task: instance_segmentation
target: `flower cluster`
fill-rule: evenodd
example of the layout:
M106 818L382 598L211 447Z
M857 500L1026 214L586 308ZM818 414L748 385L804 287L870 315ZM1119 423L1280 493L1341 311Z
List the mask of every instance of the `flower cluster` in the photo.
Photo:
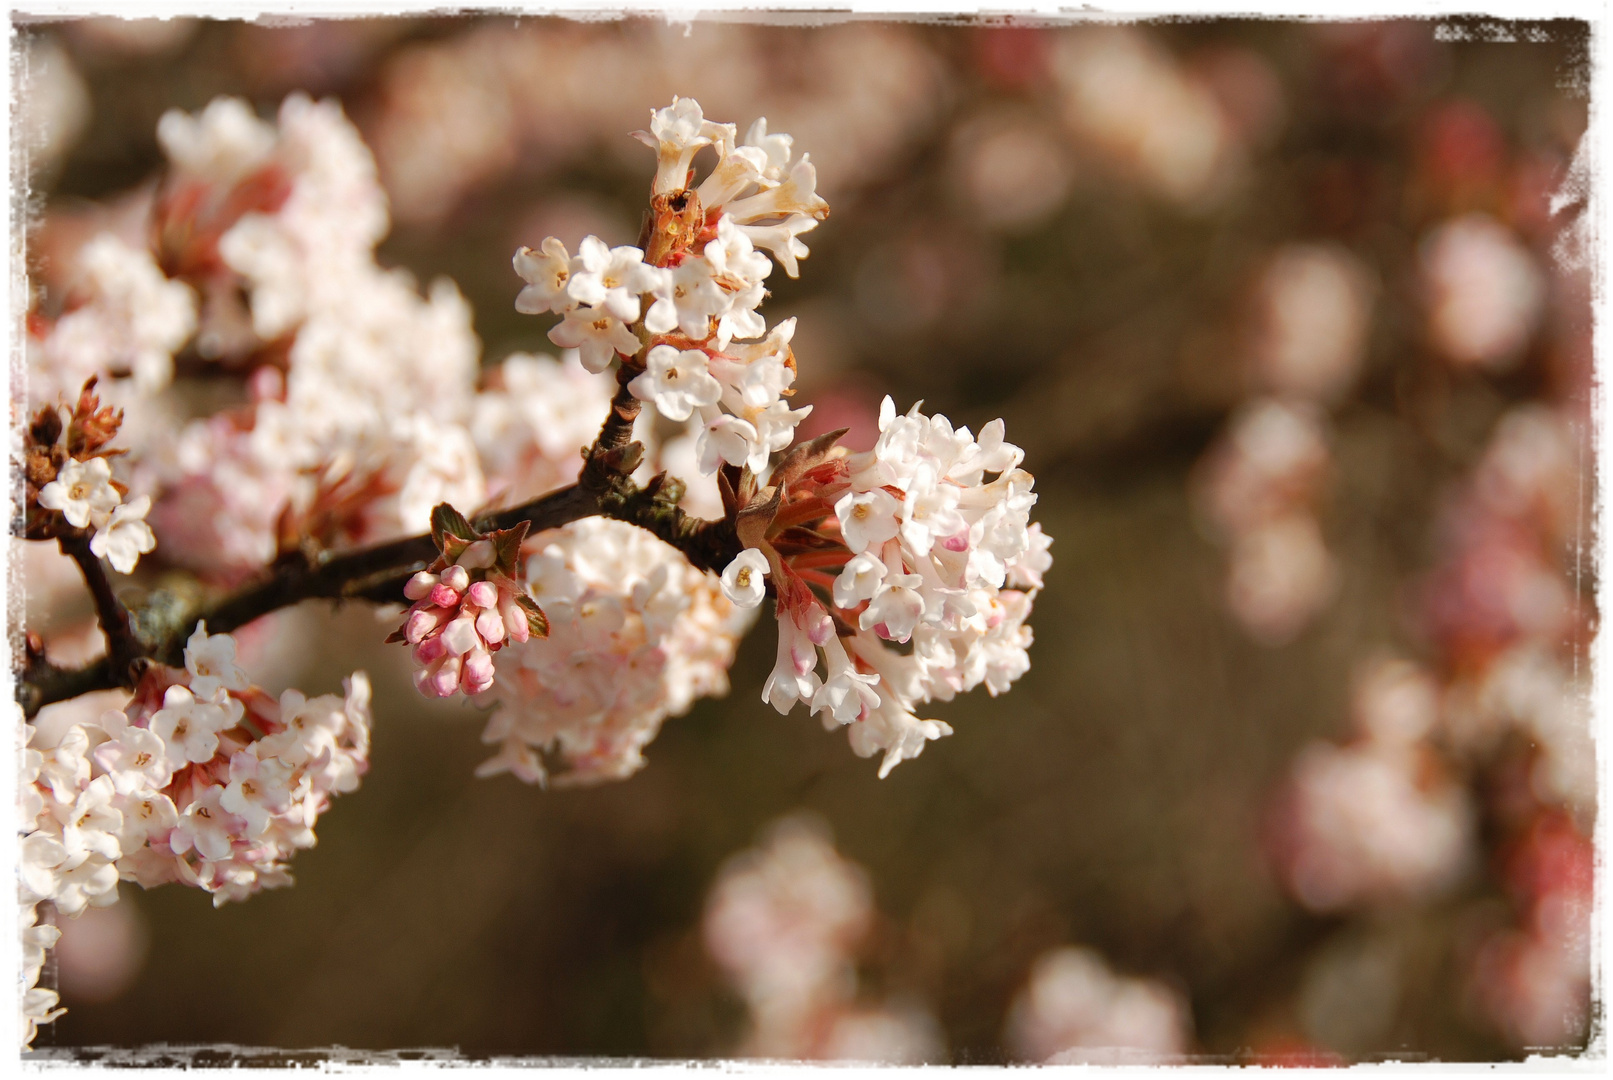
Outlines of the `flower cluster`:
M548 633L511 646L494 656L493 683L479 700L496 706L482 739L500 752L480 767L479 776L510 772L528 783L546 782L549 773L539 753L553 754L559 784L589 783L626 777L644 766L642 753L666 717L684 714L696 698L727 693L727 670L752 617L725 599L713 578L693 568L677 551L636 526L595 517L538 535L528 542L525 588L547 616Z
M1209 530L1230 549L1226 602L1229 610L1251 635L1266 645L1289 642L1332 600L1338 589L1338 568L1325 543L1319 517L1332 455L1324 410L1355 382L1364 359L1376 288L1371 272L1353 255L1337 246L1291 245L1273 252L1254 290L1247 348L1249 372L1259 393L1234 415L1224 435L1199 464L1193 490Z
M24 471L29 515L27 534L38 539L60 534L45 514L55 511L70 528L94 530L88 545L94 555L106 558L119 573L132 573L141 555L153 550L157 542L145 520L151 499L145 495L125 503L128 486L113 479L111 458L123 452L106 447L122 426L122 412L102 406L93 391L98 378L92 374L80 392L74 408L44 406L26 430Z
M194 285L204 298L194 348L201 359L245 376L250 404L190 422L150 456L148 482L160 492L153 517L178 561L215 574L257 568L306 533L326 545L361 543L422 530L437 502L478 505L486 491L476 447L469 433L478 350L468 307L450 282L437 281L423 300L407 273L379 268L372 251L387 229L386 203L368 151L337 105L294 95L284 101L276 125L260 121L243 101L219 98L199 114L165 113L157 134L172 168L153 213L161 266Z
M783 714L802 701L829 727L847 726L853 749L863 757L884 751L880 776L921 752L926 742L951 733L946 723L916 717L915 707L984 685L995 696L1027 670L1031 630L1024 624L1050 561L1049 538L1028 517L1036 497L1019 448L1005 441L1002 421L987 423L977 440L967 427L955 429L945 416L927 417L916 406L901 416L887 397L880 412L880 436L873 450L849 455L832 447L832 436L796 449L773 473L772 486L759 491L752 477L737 494L740 537L747 548L724 573L724 589L736 603L759 604L767 577L773 585L779 629L778 660L762 696ZM826 675L817 674L821 649Z
M829 212L816 190L816 172L807 154L795 160L790 135L768 133L765 119L756 120L741 142L735 126L708 122L693 99L675 99L673 105L652 113L650 131L636 134L658 153L649 247L608 247L595 236L584 239L574 257L557 238L545 238L538 251L523 247L513 259L516 271L527 283L515 303L520 312L562 314L549 339L566 348L576 348L589 371L603 371L619 353L644 369L631 383L632 393L670 419L683 422L698 414L704 426L698 447L701 469L710 474L724 463L762 471L770 454L788 447L807 409L791 410L785 401L796 373L789 343L795 327L791 319L769 331L756 309L766 295L764 282L773 267L763 248L793 277L808 249L799 238ZM693 158L705 146L714 149L719 161L698 187L691 187Z
M1019 1060L1045 1064L1156 1065L1181 1060L1191 1042L1191 1013L1179 994L1157 981L1116 975L1100 955L1088 948L1062 947L1038 957L1027 983L1011 1004L1005 1034L1006 1045Z
M151 393L164 387L173 375L173 354L190 338L197 326L197 299L188 284L167 278L150 251L137 248L112 233L102 233L85 244L75 260L75 271L63 311L52 320L41 315L29 320L27 341L29 393L35 402L47 402L76 391L87 379L100 375L110 386L128 380L137 393ZM120 384L112 392L127 401Z
M148 887L176 881L209 891L217 905L291 882L286 863L296 851L314 845L313 826L333 796L355 790L368 764L371 689L362 671L345 681L345 694L310 697L289 688L276 700L251 682L235 661L235 642L229 635L208 635L200 624L184 649L185 669L150 666L124 705L58 728L42 713L38 725L27 725L19 793L23 824L18 865L25 951L51 945L50 928L35 926L35 906L45 900L67 917L116 902L120 878ZM50 1020L48 991L34 991L27 1011L32 1023Z
M1279 810L1277 854L1286 884L1303 905L1321 913L1433 896L1450 889L1471 866L1477 822L1465 789L1443 767L1428 740L1438 720L1439 688L1430 675L1404 660L1382 660L1365 669L1356 689L1354 711L1359 738L1345 746L1319 741L1304 749L1293 766L1289 790Z
M1472 213L1444 222L1423 240L1421 254L1422 283L1427 309L1429 339L1448 362L1457 367L1503 370L1516 366L1543 313L1547 284L1531 253L1510 228L1484 213Z
M913 1005L858 1006L855 962L872 929L876 915L866 873L837 852L821 820L796 815L773 824L758 847L736 855L724 865L707 898L703 932L707 949L746 1002L752 1027L740 1052L746 1056L787 1059L854 1060L909 1064L935 1060L943 1051L934 1019Z
M528 523L482 535L446 503L433 511L433 537L441 554L428 568L413 575L404 587L405 596L413 601L403 625L386 640L413 645L414 685L427 696L448 697L460 691L472 696L491 687L494 673L493 655L507 643L525 643L533 633L542 638L548 630L544 615L515 578L516 566Z
M1590 826L1597 811L1596 759L1591 708L1567 644L1587 638L1589 614L1573 583L1572 548L1582 542L1581 433L1567 409L1524 405L1503 417L1478 465L1445 520L1446 560L1425 583L1426 621L1454 676L1446 686L1445 741L1459 762L1489 779L1489 812L1502 842L1498 874L1515 907L1515 925L1495 930L1480 948L1471 976L1476 1001L1510 1040L1524 1046L1568 1044L1580 1037L1589 1012L1593 849Z
M1555 1046L1575 1040L1590 1018L1593 890L1596 854L1593 841L1565 814L1548 811L1537 816L1502 855L1503 882L1519 913L1517 925L1495 932L1480 947L1471 976L1471 994L1507 1037L1519 1046Z

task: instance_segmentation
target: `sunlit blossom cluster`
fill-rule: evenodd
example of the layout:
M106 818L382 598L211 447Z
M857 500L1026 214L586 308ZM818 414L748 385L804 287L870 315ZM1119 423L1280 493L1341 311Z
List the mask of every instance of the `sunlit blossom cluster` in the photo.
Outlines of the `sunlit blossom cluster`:
M880 412L880 437L871 452L830 453L774 479L772 516L723 576L724 588L737 603L760 603L766 576L773 584L779 633L778 660L762 696L783 714L802 702L830 729L846 726L853 749L863 757L883 752L880 775L922 752L926 742L951 733L948 724L916 716L916 707L985 685L995 696L1027 670L1031 630L1024 623L1050 562L1049 539L1028 517L1036 498L1019 448L1005 441L1002 421L989 422L978 437L940 416L925 416L917 405L901 416L887 397ZM820 649L826 673L818 674Z
M595 236L584 239L574 257L557 238L544 239L539 252L523 247L513 265L527 284L517 299L518 311L564 315L548 336L556 344L577 350L589 371L603 371L617 355L632 356L653 339L631 390L669 419L683 422L697 413L704 426L698 447L701 469L709 474L725 463L763 469L770 454L789 446L807 409L791 410L785 400L796 373L789 345L795 324L789 319L769 332L757 308L767 293L764 283L773 266L765 250L793 277L808 249L799 237L816 226L829 209L815 191L817 174L807 154L795 157L789 135L768 132L765 119L754 122L741 142L735 127L706 121L696 101L682 99L652 114L651 131L637 134L658 153L651 212L659 217L651 252L628 246L610 248ZM688 188L694 156L708 146L719 161L698 187Z
M1051 1064L1156 1065L1181 1060L1191 1045L1192 1016L1180 993L1159 981L1117 975L1101 955L1088 948L1063 947L1041 955L1032 967L1028 980L1011 1003L1005 1034L1006 1047L1020 1061Z
M697 698L727 693L727 672L741 636L753 621L752 613L739 610L723 596L715 579L693 568L679 552L635 526L595 516L529 539L524 584L548 619L549 635L511 642L494 656L492 684L478 700L496 706L481 737L499 752L477 770L483 777L509 771L526 782L576 784L625 778L644 766L643 751L667 717L684 714Z
M1305 628L1334 598L1339 586L1337 561L1327 548L1320 517L1333 455L1326 408L1354 383L1364 360L1376 289L1370 273L1351 252L1336 246L1290 245L1273 253L1255 284L1245 352L1254 396L1233 414L1225 433L1198 466L1194 487L1201 512L1212 533L1228 547L1227 608L1254 638L1268 645L1285 644Z
M345 681L345 694L310 697L292 688L276 699L254 684L236 663L235 642L229 635L208 635L200 625L187 643L183 670L152 665L123 705L62 725L46 713L23 729L28 742L21 756L19 807L22 819L18 867L24 952L53 944L55 928L37 925L37 904L48 901L58 914L70 917L117 900L120 879L151 887L177 881L212 893L215 906L291 882L286 863L296 851L314 845L313 826L334 796L355 790L368 765L371 689L362 671ZM54 992L32 987L41 957L32 952L25 974L30 975L24 1020L30 1040L34 1025L53 1018Z
M706 949L746 1003L751 1030L738 1051L742 1056L797 1060L852 1060L913 1065L937 1059L943 1051L935 1019L916 1005L902 1002L859 1003L856 962L870 935L876 916L871 888L864 870L839 854L820 819L799 815L774 822L758 846L732 857L722 868L707 897L703 928Z
M1428 673L1403 660L1379 660L1364 670L1356 689L1354 711L1357 738L1344 746L1318 740L1301 751L1292 768L1289 790L1277 813L1277 855L1289 888L1304 906L1323 913L1425 898L1448 891L1473 864L1477 819L1465 787L1444 767L1429 740L1439 719L1440 687Z
M416 573L383 568L365 588L410 601L392 639L408 645L416 688L433 698L463 695L491 711L482 740L497 750L477 774L512 773L528 783L586 784L634 774L663 721L728 688L728 667L762 597L774 587L782 658L762 695L783 713L802 700L830 727L845 726L859 755L884 754L881 776L950 728L914 710L982 684L999 694L1028 669L1029 611L1049 564L1048 539L1030 519L1034 484L998 420L979 433L885 401L876 449L852 455L823 439L796 446L794 318L768 326L759 312L775 262L793 277L808 252L802 238L828 215L811 159L760 119L745 130L708 121L692 98L653 112L641 139L656 155L644 247L611 247L589 236L573 255L553 237L516 255L520 311L560 316L550 335L563 357L514 354L483 372L467 305L448 280L425 290L374 258L390 221L371 155L337 105L292 95L271 123L234 98L163 116L157 135L168 165L158 184L130 204L143 223L66 246L69 290L41 292L29 321L31 394L49 398L30 432L29 537L84 542L125 572L160 539L163 570L190 569L210 584L250 592L278 574L429 527L440 557ZM182 671L151 662L148 642L126 640L120 596L97 589L98 568L83 559L115 684L132 652L134 689L102 713L25 727L23 896L27 1034L57 1014L54 993L34 985L56 930L35 916L42 899L66 916L115 901L117 881L194 884L222 903L289 882L287 864L333 796L354 789L369 760L369 681L355 673L342 695L270 697L235 664L234 639L195 628ZM796 1046L816 1056L921 1061L940 1053L934 1020L903 1004L858 1005L849 960L866 929L850 886L846 927L817 969L738 976L758 995L758 1048ZM603 517L631 497L678 491L654 510L728 519L679 522L744 552L720 579L638 524ZM526 522L484 533L470 521L580 480L553 506L576 507L581 520L529 537ZM112 479L111 450L67 453L87 416L110 436L122 420L113 405L130 412L128 481ZM638 445L605 447L606 417L637 414ZM63 447L52 444L51 407L83 386ZM229 387L216 411L176 381L195 375ZM817 844L820 869L835 876L833 847L802 835L784 845ZM360 553L350 565L418 550L408 542ZM760 998L796 995L792 1021ZM98 412L89 380L98 380L113 406ZM765 994L752 976L800 984ZM45 664L44 646L29 639L30 663Z
M246 375L251 404L191 422L153 462L154 479L164 490L155 514L161 531L176 533L175 557L206 570L225 571L262 565L275 555L286 521L315 526L332 543L361 543L424 529L432 506L446 499L474 506L484 496L484 478L469 430L478 350L467 305L447 280L435 282L423 299L407 273L380 269L372 251L388 230L386 205L369 152L336 104L294 95L284 102L275 125L258 119L243 101L219 98L199 114L165 113L157 134L172 168L155 209L160 258L203 293L202 316L193 348L202 361L238 368Z

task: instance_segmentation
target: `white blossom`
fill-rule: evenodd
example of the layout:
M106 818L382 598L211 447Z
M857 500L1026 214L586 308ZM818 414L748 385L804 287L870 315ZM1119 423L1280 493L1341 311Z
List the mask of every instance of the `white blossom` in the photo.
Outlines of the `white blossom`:
M77 528L87 528L93 518L103 520L121 503L122 497L112 485L110 463L104 457L94 457L86 461L70 459L63 463L55 479L45 485L39 492L39 504L45 508L60 511L69 524Z
M140 556L155 549L156 539L145 519L151 507L151 498L142 494L131 502L117 506L92 537L89 544L91 553L107 559L116 571L127 575L134 570Z
M219 748L219 733L238 722L243 710L240 702L220 689L209 699L197 699L188 687L175 684L164 692L163 707L151 717L151 729L165 744L170 762L177 769L189 762L199 763L209 761Z
M562 243L554 237L548 237L541 243L541 254L523 246L516 253L513 262L517 274L527 283L515 300L516 311L526 314L540 314L552 311L564 312L577 304L569 291L573 260Z
M645 371L629 383L629 389L635 397L654 404L658 412L669 419L679 421L687 420L697 406L715 405L722 393L722 385L709 373L706 353L696 349L679 350L667 345L657 345L647 352Z
M643 264L644 252L637 247L627 246L609 248L594 235L582 240L573 273L566 284L567 295L573 300L604 311L627 324L635 323L640 313L640 296L654 287L660 276L655 269Z
M721 577L723 593L732 603L741 608L753 608L760 604L766 592L763 578L769 570L765 555L753 548L747 548L740 552L724 571Z

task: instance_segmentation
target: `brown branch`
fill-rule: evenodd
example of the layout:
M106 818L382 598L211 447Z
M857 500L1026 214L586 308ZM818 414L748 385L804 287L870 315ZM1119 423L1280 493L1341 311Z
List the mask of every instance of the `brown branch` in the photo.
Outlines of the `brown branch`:
M135 676L130 673L131 665L147 655L147 646L135 633L129 611L116 594L99 557L91 550L89 537L79 529L61 534L58 541L61 550L76 562L92 596L98 620L107 641L107 655L102 663L125 685L132 684Z
M187 604L157 597L133 618L116 599L99 564L83 547L100 581L84 570L109 636L109 656L79 669L61 669L43 662L28 665L17 682L17 699L29 717L46 705L95 690L132 685L139 673L131 665L144 657L175 666L181 662L185 641L203 619L211 633L228 633L270 612L310 599L404 602L403 583L439 555L429 533L355 551L312 558L291 553L271 565L260 579L208 605ZM578 483L516 507L479 516L473 524L483 532L529 522L533 533L599 514L640 526L682 551L698 568L720 573L741 547L731 522L693 518L677 506L685 487L662 473L641 488L629 477L642 458L643 446L631 440L632 427L642 406L626 387L642 368L629 360L618 371L618 390L598 439L588 451Z

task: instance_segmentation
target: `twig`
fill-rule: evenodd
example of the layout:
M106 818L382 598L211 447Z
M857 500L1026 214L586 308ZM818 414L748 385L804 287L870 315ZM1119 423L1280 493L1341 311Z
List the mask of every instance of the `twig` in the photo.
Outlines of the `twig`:
M100 584L85 570L110 640L108 657L79 669L62 669L46 663L31 665L17 682L17 699L29 717L46 705L96 690L132 685L138 673L131 671L130 663L144 656L176 667L182 658L184 644L200 620L214 633L230 632L272 611L310 599L350 599L374 602L403 602L402 584L439 554L429 533L314 560L290 554L271 566L263 577L208 606L175 605L171 615L154 603L139 613L140 636L133 633L128 612L113 595L98 562L84 548ZM731 522L699 520L677 507L684 485L661 474L641 488L629 478L642 456L642 447L629 439L641 405L625 388L635 371L625 364L612 410L586 460L578 483L516 507L480 516L474 523L479 531L508 528L526 520L534 533L598 514L638 525L680 550L700 569L719 573L737 553L740 546Z
M146 644L135 634L129 611L115 593L99 557L91 550L89 538L82 532L77 530L59 536L59 547L76 562L92 596L98 620L106 638L108 649L104 663L112 673L132 683L134 676L130 674L130 667L149 653Z

